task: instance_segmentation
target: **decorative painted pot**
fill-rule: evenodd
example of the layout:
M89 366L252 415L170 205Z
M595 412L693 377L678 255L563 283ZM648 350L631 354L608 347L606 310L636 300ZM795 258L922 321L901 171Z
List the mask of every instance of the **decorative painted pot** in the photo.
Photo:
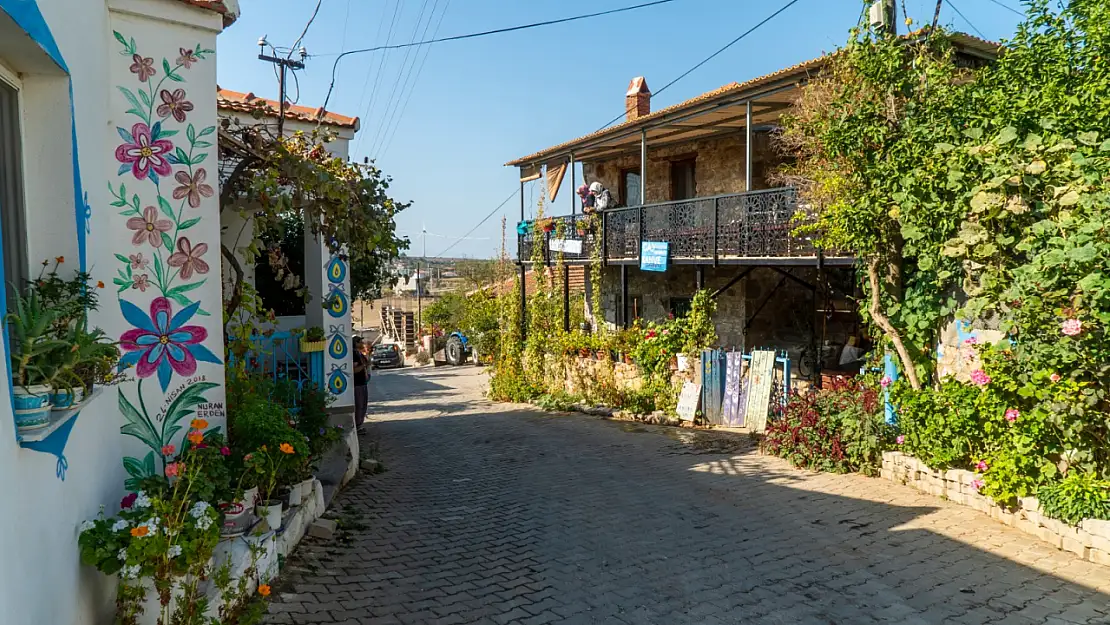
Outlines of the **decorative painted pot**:
M245 490L241 499L241 500L248 508L253 510L257 502L258 496L258 487L257 486Z
M49 424L51 407L50 396L52 390L49 386L41 385L26 387L14 386L13 402L15 407L15 420L17 428L22 431L31 430L43 427Z
M312 341L307 341L303 339L300 342L300 349L302 353L311 353L324 351L326 344L326 340Z
M76 407L84 400L85 392L83 388L76 388L71 392L65 389L56 389L52 392L51 401L54 410L67 410Z
M258 504L255 509L255 514L260 518L265 520L269 528L274 531L280 530L282 522L282 503L278 500L264 501Z
M243 502L234 502L222 503L219 507L223 515L223 524L220 532L222 537L233 537L240 536L247 532L251 526L254 518L252 507L247 504L245 499Z

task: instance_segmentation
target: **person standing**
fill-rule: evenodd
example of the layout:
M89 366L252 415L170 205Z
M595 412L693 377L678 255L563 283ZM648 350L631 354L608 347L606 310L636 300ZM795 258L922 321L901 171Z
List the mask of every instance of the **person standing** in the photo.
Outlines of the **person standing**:
M361 336L355 336L353 340L354 374L355 416L355 427L360 429L365 421L368 403L368 388L370 363L367 354L367 347Z

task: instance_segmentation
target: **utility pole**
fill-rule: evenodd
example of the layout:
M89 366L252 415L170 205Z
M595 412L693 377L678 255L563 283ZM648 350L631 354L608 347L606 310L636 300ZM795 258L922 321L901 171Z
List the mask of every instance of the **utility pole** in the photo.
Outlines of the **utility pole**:
M274 55L265 55L265 48L268 44L265 35L257 41L260 49L259 59L278 65L280 69L279 74L279 93L278 137L283 137L283 133L285 117L286 91L286 77L288 69L298 70L305 69L304 61L308 55L306 48L302 46L299 50L301 61L296 61L289 58L285 58Z
M422 330L422 299L421 272L421 260L417 261L416 283L418 300L418 308L417 327L418 335ZM422 255L421 259L426 263L426 226L422 223Z

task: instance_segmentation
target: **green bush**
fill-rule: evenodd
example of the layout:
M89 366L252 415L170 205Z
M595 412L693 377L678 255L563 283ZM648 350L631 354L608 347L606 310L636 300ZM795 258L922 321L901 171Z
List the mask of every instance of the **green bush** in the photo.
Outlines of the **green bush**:
M892 401L897 411L897 422L904 441L902 450L937 470L952 468L970 468L985 453L986 441L978 404L981 389L948 379L937 389L926 388L916 392L900 382L894 385Z
M1110 481L1100 479L1094 474L1071 471L1061 481L1041 487L1036 493L1043 513L1048 516L1076 526L1084 519L1110 520Z

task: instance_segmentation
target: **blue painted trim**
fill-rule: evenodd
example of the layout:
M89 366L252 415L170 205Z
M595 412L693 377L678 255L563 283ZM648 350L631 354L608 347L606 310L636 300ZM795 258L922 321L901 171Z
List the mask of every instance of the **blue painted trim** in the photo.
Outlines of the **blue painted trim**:
M890 353L884 354L884 376L890 378L891 382L895 382L899 379L900 375L898 367ZM884 389L884 412L887 424L893 425L897 425L897 416L890 400L890 394L889 387Z
M35 0L0 0L0 9L10 17L52 60L67 76L71 74L54 37ZM86 243L91 221L91 210L81 182L75 100L71 76L69 86L71 117L71 131L75 221L80 271L87 271L87 252ZM26 448L54 455L58 458L57 476L64 481L68 463L64 456L64 449L78 415L75 415L69 422L45 440L25 445ZM6 355L7 378L14 416L14 385L10 357L10 342L6 320L3 326L3 337ZM0 281L0 313L7 310L6 286ZM3 275L2 246L0 246L0 275Z

